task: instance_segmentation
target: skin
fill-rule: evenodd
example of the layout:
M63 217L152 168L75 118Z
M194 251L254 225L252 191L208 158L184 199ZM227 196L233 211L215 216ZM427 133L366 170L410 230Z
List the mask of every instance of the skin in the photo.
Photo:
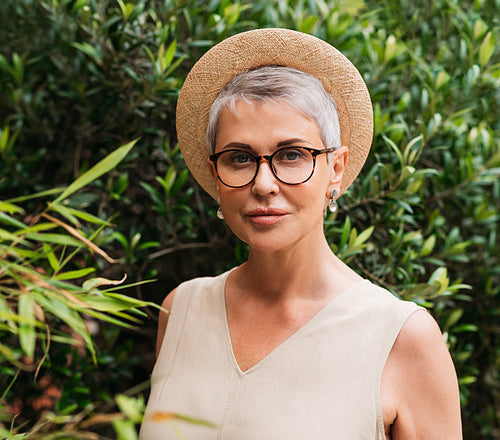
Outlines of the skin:
M226 288L226 307L233 351L241 370L247 370L265 357L305 324L335 297L361 279L358 275L332 253L323 233L323 207L333 188L340 192L340 185L347 160L347 148L340 148L329 162L325 154L318 157L315 172L308 182L295 186L283 184L274 177L267 163L262 161L255 181L242 188L229 188L219 182L213 166L209 163L217 188L225 220L234 233L249 245L249 259L228 276ZM385 366L381 383L381 403L387 439L457 440L462 438L458 386L454 367L438 326L428 313L418 310L407 320L395 342ZM286 103L252 103L238 101L235 113L225 109L220 118L216 152L235 147L248 149L258 155L271 154L280 146L301 145L320 149L324 148L316 123ZM159 351L169 316L163 311L160 315L157 345ZM166 297L162 307L170 311L175 291ZM274 215L252 215L265 213Z

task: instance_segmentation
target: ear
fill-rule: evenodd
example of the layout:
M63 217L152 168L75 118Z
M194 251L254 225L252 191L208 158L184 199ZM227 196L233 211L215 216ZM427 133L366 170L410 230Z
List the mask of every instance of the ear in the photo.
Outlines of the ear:
M348 147L342 147L334 151L332 158L331 167L331 174L330 183L328 189L330 195L332 190L332 189L336 189L339 194L343 175L347 164L348 158Z
M218 177L217 171L216 171L214 163L207 157L206 161L210 171L210 173L215 182L216 186L217 192L219 192L220 181Z

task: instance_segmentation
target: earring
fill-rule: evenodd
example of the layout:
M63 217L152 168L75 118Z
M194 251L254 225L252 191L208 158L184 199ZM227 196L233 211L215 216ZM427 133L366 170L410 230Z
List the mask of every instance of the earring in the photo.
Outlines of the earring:
M219 205L219 208L217 210L217 217L222 220L224 219L224 216L221 208Z
M328 207L331 213L337 212L338 206L336 199L337 195L338 194L336 189L333 189L331 193L331 196L328 203Z

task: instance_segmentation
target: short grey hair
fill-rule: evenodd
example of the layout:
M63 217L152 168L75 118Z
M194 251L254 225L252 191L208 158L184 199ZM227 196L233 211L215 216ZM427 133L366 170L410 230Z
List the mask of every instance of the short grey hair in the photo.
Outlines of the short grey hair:
M320 81L311 75L296 69L283 66L261 66L244 72L233 78L222 90L213 103L210 109L206 135L206 144L209 154L213 154L215 150L220 117L223 110L229 108L235 112L236 104L238 100L242 99L248 102L285 102L303 113L309 118L315 120L318 126L325 148L340 148L341 144L340 137L340 129L336 105L331 95L327 93Z

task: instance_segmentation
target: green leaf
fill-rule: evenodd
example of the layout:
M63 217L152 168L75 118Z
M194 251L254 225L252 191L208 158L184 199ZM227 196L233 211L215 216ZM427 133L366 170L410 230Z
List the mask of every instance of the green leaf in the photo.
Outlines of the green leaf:
M161 61L162 73L164 73L168 67L169 67L172 62L174 57L177 44L176 40L174 40L169 46L165 52L165 53Z
M140 423L142 419L142 415L144 410L144 401L141 397L139 399L127 396L123 394L116 395L116 401L120 411L126 415L128 419L136 423Z
M78 220L71 211L71 210L67 208L59 203L49 203L49 208L57 212L74 225L78 227L80 224Z
M47 258L51 267L54 271L55 272L59 271L60 267L58 259L57 259L53 250L51 246L48 245L48 243L43 243L43 249L45 257Z
M479 53L479 63L481 67L484 67L488 62L493 54L495 47L495 41L493 31L487 33L480 46Z
M421 256L425 256L430 254L433 250L436 243L436 235L432 235L427 238L422 247L420 254Z
M10 347L0 343L0 354L6 358L11 362L15 362L18 358L19 357L15 351L10 348Z
M91 223L106 226L113 226L111 225L113 224L106 220L102 219L84 211L77 210L73 208L68 207L67 210L68 212L81 220Z
M117 435L117 440L137 440L138 438L134 422L127 420L113 420L112 424L115 431Z
M84 340L85 346L89 349L95 361L95 352L92 340L88 330L82 318L76 311L71 308L76 306L61 295L57 295L49 290L45 289L41 292L32 291L32 294L37 303L47 311L56 316L66 323L74 332Z
M43 191L37 193L24 196L22 196L7 200L4 202L13 203L23 202L25 201L46 196L54 195L55 194L60 193L65 189L63 188L55 188Z
M58 203L65 199L78 190L90 183L117 166L119 162L121 162L133 147L137 141L137 139L122 146L107 156L97 164L78 178L70 185L62 193L53 203Z
M89 43L87 42L82 43L74 42L70 45L87 55L95 62L100 66L102 66L102 60L100 55L97 49Z
M22 349L24 353L30 360L34 360L35 343L36 341L35 318L33 301L28 294L23 294L19 296L18 308L18 312L22 320L19 325L18 329L19 341Z
M6 212L9 214L23 213L24 211L22 208L15 205L11 203L5 202L0 201L0 213Z
M36 241L41 242L51 243L76 247L83 247L84 243L70 236L61 234L37 233L27 233L26 238Z
M23 81L24 77L24 68L23 63L21 59L17 53L12 54L12 59L14 68L15 78L18 84L21 85Z
M449 329L455 325L461 318L464 312L463 309L456 309L451 312L451 313L446 321L444 328Z
M70 280L79 278L83 278L91 273L95 272L95 268L91 267L87 268L86 268L78 270L70 271L62 273L59 274L54 277L56 280Z
M374 226L371 226L366 229L357 237L355 241L355 245L358 246L365 243L369 238L373 232L374 230Z
M149 305L147 302L137 300L133 301L129 301L126 299L115 297L108 296L86 295L76 295L80 299L84 301L94 309L99 311L106 312L116 312L120 311L129 310L138 306L140 307Z
M26 225L18 220L8 215L3 212L0 212L0 223L1 223L14 227L22 229L24 229Z
M27 244L27 242L19 237L19 236L9 232L3 229L0 229L0 243L4 242L5 241L16 242L24 244Z

